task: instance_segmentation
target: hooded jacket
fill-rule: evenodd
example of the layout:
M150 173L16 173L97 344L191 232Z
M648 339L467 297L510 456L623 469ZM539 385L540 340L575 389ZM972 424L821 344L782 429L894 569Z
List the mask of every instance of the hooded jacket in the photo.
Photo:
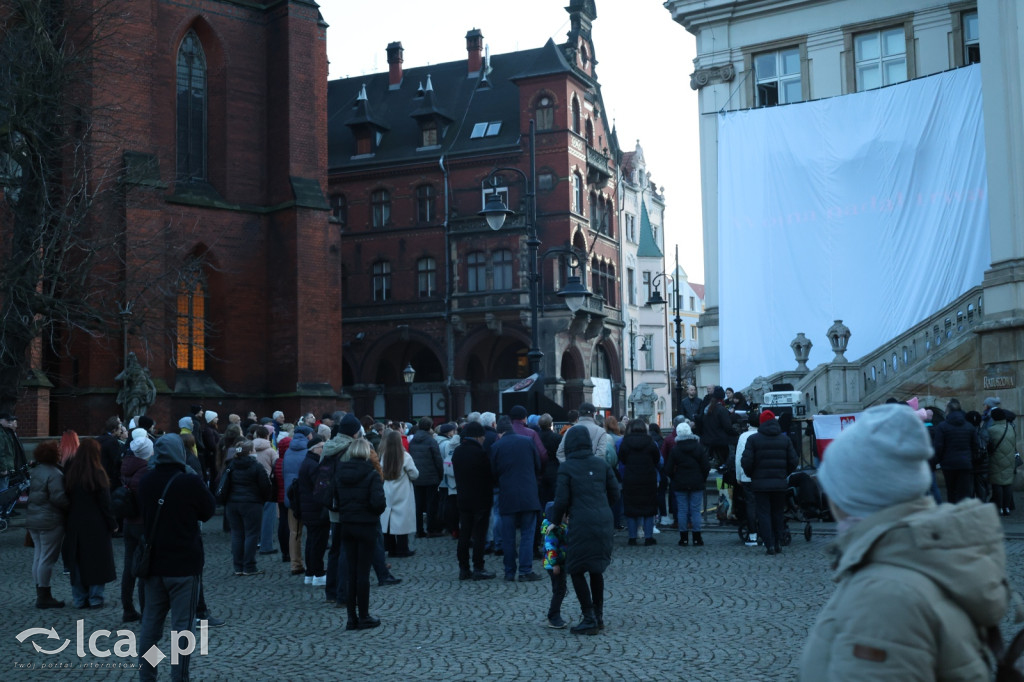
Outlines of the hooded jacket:
M420 476L414 481L414 486L421 486L437 488L443 477L443 459L437 442L431 433L427 430L417 430L409 443L408 452L412 456Z
M355 439L343 433L339 432L324 444L324 448L321 454L320 461L322 463L332 458L336 458L334 482L336 491L339 490L342 484L338 477L339 473L337 463L349 461L348 449ZM340 520L339 511L332 511L328 509L328 516L331 523L338 523Z
M555 498L547 518L553 523L560 523L563 515L568 512L572 521L568 524L568 554L566 570L569 574L584 572L602 573L611 561L614 526L611 508L619 500L619 487L611 469L602 457L595 456L590 433L585 425L571 427L563 439L566 461L559 466Z
M982 638L983 630L999 624L1009 606L1010 593L1005 568L1004 535L994 506L971 499L958 504L936 506L931 498L924 497L882 510L862 520L837 539L835 547L839 554L832 579L839 585L813 625L801 659L800 674L801 680L889 680L903 682L917 680L991 680L988 650Z
M272 485L268 474L255 456L247 454L241 457L235 457L228 462L231 478L228 502L238 504L263 504L270 499L272 491Z
M743 471L751 478L750 489L756 492L785 491L788 485L788 475L794 471L798 463L798 456L790 438L783 432L777 419L771 419L760 425L757 432L749 437L741 459Z
M199 522L209 520L213 515L216 504L213 495L201 477L187 471L184 446L178 434L166 434L154 443L153 468L139 483L138 501L143 514L145 535L152 545L151 562L151 574L155 576L183 577L202 574L204 555ZM167 491L167 496L159 518L159 525L153 530L153 520L157 512L159 499L168 481L177 473L181 473Z
M1013 483L1017 446L1015 429L1012 424L1005 420L993 421L988 430L988 442L991 449L989 464L989 482L994 485L1009 485Z
M692 434L688 436L677 437L665 465L666 472L670 479L672 492L681 492L700 491L705 488L707 477L710 471L710 464L706 448L700 442L697 436Z
M972 469L974 456L977 452L976 430L966 419L964 412L959 410L949 411L943 421L933 428L933 443L935 451L935 461L943 469L954 471Z
M657 495L661 454L653 438L648 433L630 433L623 437L618 453L619 461L623 465L622 484L622 495L625 516L632 518L652 517L658 513Z

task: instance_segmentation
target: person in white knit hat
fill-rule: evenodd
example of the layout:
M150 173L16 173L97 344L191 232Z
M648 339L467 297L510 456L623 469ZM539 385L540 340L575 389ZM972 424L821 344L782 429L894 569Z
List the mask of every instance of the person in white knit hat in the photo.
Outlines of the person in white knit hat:
M881 680L990 679L990 662L985 639L1005 615L1011 597L1005 567L1004 535L994 506L970 498L956 505L938 504L927 494L930 484L928 461L934 453L929 435L914 411L905 405L891 404L868 409L826 449L818 476L839 526L833 579L838 587L811 628L800 665L801 680Z

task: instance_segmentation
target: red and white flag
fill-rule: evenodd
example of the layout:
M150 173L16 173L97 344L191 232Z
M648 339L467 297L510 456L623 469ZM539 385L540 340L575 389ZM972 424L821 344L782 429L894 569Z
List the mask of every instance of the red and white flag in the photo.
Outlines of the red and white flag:
M822 460L826 448L839 433L853 424L861 413L850 413L848 414L824 415L815 415L812 422L816 440L818 457Z

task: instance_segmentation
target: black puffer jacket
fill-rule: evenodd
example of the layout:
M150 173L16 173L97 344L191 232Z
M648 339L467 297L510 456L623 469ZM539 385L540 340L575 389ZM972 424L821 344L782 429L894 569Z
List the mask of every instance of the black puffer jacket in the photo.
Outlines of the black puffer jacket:
M224 476L230 471L230 490L228 496L228 503L263 503L271 499L272 487L268 474L256 458L249 455L240 457L236 457L229 461Z
M567 511L571 517L568 526L568 546L572 548L567 555L566 571L571 574L583 572L603 572L610 564L614 531L611 507L619 498L618 483L604 459L595 456L589 432L585 426L576 425L565 434L565 461L559 467L556 493L549 519L556 524Z
M313 488L320 460L319 455L308 451L299 468L298 479L301 520L305 525L320 525L329 523L329 517L326 508L316 502L313 496Z
M676 440L669 454L669 458L665 466L665 470L671 481L671 491L676 492L698 491L703 489L710 470L710 465L706 449L695 435Z
M784 491L788 485L788 475L795 470L798 463L798 457L792 442L787 434L782 433L781 427L777 419L771 419L760 425L757 432L748 438L741 462L744 471L751 479L751 489L756 492Z
M734 434L731 415L725 407L719 404L710 408L703 416L701 422L701 443L709 448L727 446L730 439Z
M978 453L977 441L975 436L976 430L966 419L964 412L958 410L947 413L944 421L933 428L933 443L935 451L935 462L943 469L955 471L972 469L972 461Z
M339 521L344 524L380 524L380 514L386 509L386 499L380 475L369 461L360 459L352 459L337 463L334 480L338 483L337 492Z
M437 488L443 477L443 461L437 441L428 430L417 430L409 442L409 452L419 472L418 478L413 483L414 487L425 486Z
M622 496L625 516L632 518L639 518L657 515L658 468L660 459L660 453L656 444L651 436L645 433L630 433L623 437L618 453L619 461L623 466Z

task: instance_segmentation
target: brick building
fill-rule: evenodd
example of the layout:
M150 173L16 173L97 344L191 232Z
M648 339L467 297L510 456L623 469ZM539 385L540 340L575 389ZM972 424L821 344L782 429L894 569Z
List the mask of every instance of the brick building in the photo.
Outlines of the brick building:
M387 45L388 72L332 81L328 87L329 191L333 222L342 244L343 383L356 411L382 417L462 415L472 410L508 410L500 392L531 374L528 353L531 344L530 269L526 217L528 188L518 172L498 170L496 186L486 180L498 168L516 168L529 177L529 121L536 124L536 229L539 240L539 317L540 383L553 413L558 405L573 409L585 398L622 415L625 405L621 343L620 258L614 163L618 150L597 81L591 26L597 15L593 1L571 0L568 41L508 54L486 56L481 30L466 33L466 60L406 69L402 43ZM496 233L479 215L487 195L495 190L516 214ZM572 274L582 276L593 296L574 314L556 296ZM566 255L545 253L554 247L577 249L584 267L575 270ZM416 370L413 384L403 382L404 368Z
M115 401L125 350L134 352L151 373L159 395L149 412L167 429L196 402L225 416L230 411L254 409L261 415L280 408L287 414L338 407L342 374L340 352L330 347L341 335L339 242L337 230L330 229L323 183L326 177L327 79L326 26L312 1L159 0L132 4L130 13L120 15L107 42L93 55L95 80L79 106L106 110L103 172L117 179L117 199L98 206L93 220L123 225L126 277L106 298L110 306L131 311L124 334L72 337L67 350L36 347L35 375L18 407L22 434L60 433L63 427L98 433L107 415L121 412Z

